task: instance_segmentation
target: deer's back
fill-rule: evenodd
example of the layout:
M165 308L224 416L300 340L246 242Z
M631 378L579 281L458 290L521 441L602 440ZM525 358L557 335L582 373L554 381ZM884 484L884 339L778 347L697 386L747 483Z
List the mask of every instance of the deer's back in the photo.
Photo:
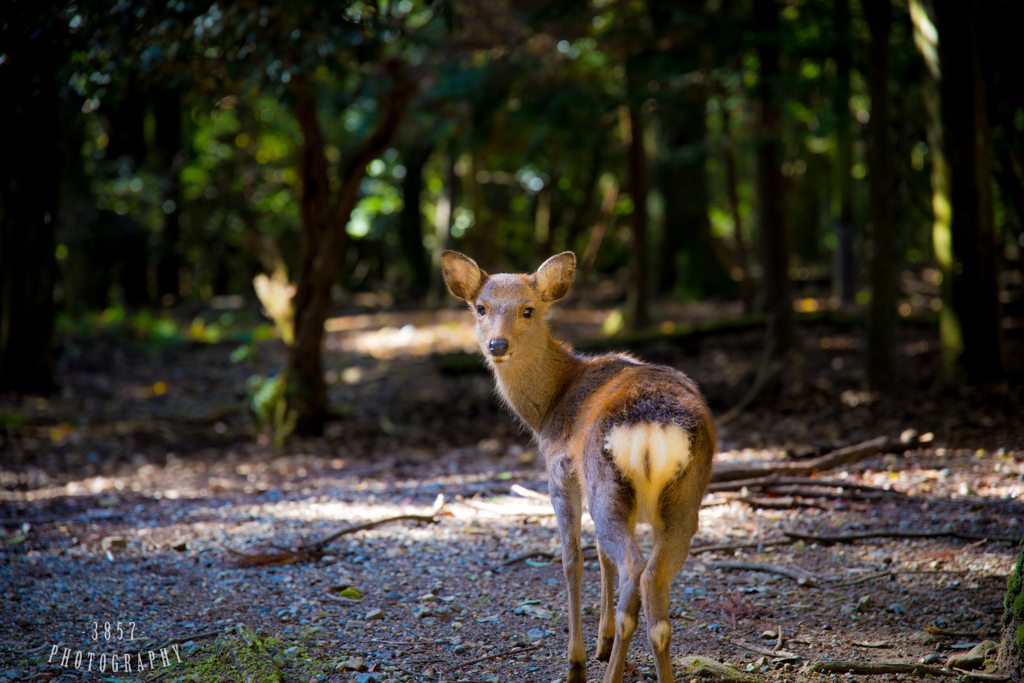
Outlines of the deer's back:
M561 421L550 426L558 426L577 471L587 479L612 471L632 483L642 517L648 517L663 488L685 472L690 472L706 482L710 474L715 448L714 425L706 403L695 383L680 371L664 366L644 364L625 356L605 356L587 360L586 368L566 391L560 404Z

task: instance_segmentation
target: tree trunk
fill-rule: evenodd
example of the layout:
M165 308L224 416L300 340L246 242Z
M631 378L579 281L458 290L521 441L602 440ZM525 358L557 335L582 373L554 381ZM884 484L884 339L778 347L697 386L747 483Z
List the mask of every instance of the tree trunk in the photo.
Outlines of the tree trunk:
M747 247L745 239L739 205L738 190L738 182L736 169L735 146L730 136L726 141L724 149L724 162L726 177L726 189L731 212L734 223L736 266L739 270L739 291L745 314L751 314L754 309L754 292Z
M951 0L937 0L936 6L941 74L940 92L943 138L950 177L952 264L951 304L960 324L963 341L963 352L956 365L963 370L956 374L970 383L1000 382L1005 372L1005 350L998 282L998 264L994 225L990 149L990 133L985 95L985 81L978 50L974 4Z
M889 43L891 28L891 0L861 0L871 35L870 46L869 90L871 101L868 155L870 200L869 205L871 222L869 271L871 298L867 319L867 338L866 361L869 390L890 393L896 384L895 350L897 282L896 251L891 199L892 187L888 75Z
M647 327L650 323L649 306L649 258L647 252L647 196L648 192L647 161L644 146L644 130L640 106L634 104L629 108L631 141L629 146L630 190L634 205L632 220L631 286L628 299L628 318L631 329L637 330Z
M944 150L939 87L941 78L933 3L929 0L910 0L910 14L914 29L914 40L924 62L923 97L927 114L926 133L929 152L933 218L932 237L934 255L942 272L941 297L943 302L939 323L944 375L948 381L954 382L959 372L959 360L963 350L963 338L959 319L952 305L953 261L949 188L949 172Z
M22 393L48 393L55 388L53 376L54 283L56 274L55 231L58 214L61 159L58 90L54 74L63 57L64 49L52 31L41 32L23 22L23 17L34 15L30 5L10 14L10 23L4 27L8 33L7 62L0 70L0 92L4 93L5 103L0 108L0 129L8 133L0 152L0 390Z
M835 0L834 17L836 32L835 52L836 68L836 92L833 105L837 134L836 165L836 182L838 213L835 229L837 242L835 262L835 292L843 303L852 303L855 298L857 283L856 262L854 252L853 199L853 186L851 174L852 150L851 118L849 110L850 88L850 75L852 59L849 0Z
M779 162L779 148L781 133L781 114L777 89L780 72L778 40L779 25L778 8L775 0L755 0L754 4L756 29L760 37L758 48L761 66L758 97L760 111L757 127L757 144L758 196L761 232L764 254L764 273L769 319L767 343L774 357L784 356L795 347L791 284L789 278L789 249L784 217L784 185Z
M182 166L180 157L182 153L181 136L181 99L178 90L166 90L159 94L155 115L156 119L156 147L162 174L161 188L164 201L163 212L164 220L156 267L157 297L165 305L173 304L180 296L180 227L179 223L181 202L179 174Z
M331 304L331 291L347 241L346 227L358 199L360 181L365 177L367 164L388 149L412 95L412 87L394 65L390 70L395 83L391 92L381 96L377 108L380 118L374 131L339 172L339 187L334 196L330 195L323 137L312 87L307 85L299 100L295 114L305 139L300 154L300 172L303 184L303 193L300 210L302 233L300 272L294 301L295 339L289 350L286 389L289 411L295 411L296 431L301 434L321 434L328 414L327 389L324 380L321 359L324 326Z
M416 146L406 150L405 158L406 174L403 183L403 199L404 203L399 222L399 233L401 249L408 274L408 284L411 297L417 301L424 301L428 293L430 281L430 270L429 257L423 243L423 220L420 199L423 188L423 169L432 151L431 147Z
M665 206L664 237L659 249L657 292L664 295L681 284L691 295L701 298L733 288L728 273L734 258L725 246L711 234L707 208L706 141L706 123L707 89L698 85L690 85L678 103L663 120L665 140L669 148L661 166L662 184Z

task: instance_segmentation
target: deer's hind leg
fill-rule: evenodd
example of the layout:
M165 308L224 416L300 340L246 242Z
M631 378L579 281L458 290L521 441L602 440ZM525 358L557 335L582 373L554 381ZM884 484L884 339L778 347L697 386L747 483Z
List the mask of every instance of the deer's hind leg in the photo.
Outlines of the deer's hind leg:
M569 669L566 676L567 683L586 683L586 651L582 629L581 587L583 572L583 557L580 540L581 536L582 492L578 479L567 456L549 461L549 489L562 541L562 561L569 606L569 632L568 655Z
M603 683L618 683L622 681L625 659L632 637L636 629L641 603L640 578L645 566L644 559L634 534L636 511L635 495L631 484L608 472L608 476L588 480L590 487L590 505L599 547L602 553L602 638L610 624L611 585L617 573L619 594L614 616L614 639L607 668L603 679ZM610 571L609 564L614 565L615 574Z
M695 484L691 475L665 489L661 495L658 519L653 521L654 543L640 580L649 641L655 661L658 683L672 683L673 675L669 648L672 630L669 615L671 582L682 566L689 553L691 539L697 528L701 491L694 491Z
M600 661L608 661L611 655L615 636L615 591L616 571L615 562L605 553L600 544L598 544L598 553L601 575L600 614L597 651L596 658Z

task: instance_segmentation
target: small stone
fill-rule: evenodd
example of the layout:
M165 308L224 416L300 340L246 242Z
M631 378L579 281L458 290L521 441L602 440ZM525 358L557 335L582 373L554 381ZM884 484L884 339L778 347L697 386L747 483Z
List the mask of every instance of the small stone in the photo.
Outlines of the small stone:
M376 608L368 611L365 616L364 619L368 621L383 620L385 616L383 609Z
M896 614L901 615L906 613L906 608L902 604L897 602L891 604L887 607L888 611Z
M184 552L188 550L187 541L181 540L171 544L171 548L178 552Z
M284 650L282 654L289 659L295 659L302 649L298 646L292 646Z
M361 671L365 667L365 663L362 657L353 657L340 664L343 670Z
M466 645L461 644L454 647L452 651L457 654L461 654L465 653L468 649Z
M375 673L364 673L356 674L353 679L353 683L380 683L384 680L379 673L373 672Z
M545 634L544 630L535 628L528 631L526 635L528 639L534 640L538 640L544 638Z
M362 629L367 626L361 621L355 620L347 620L345 623L345 630L354 629Z
M433 593L427 593L419 597L420 602L434 602L438 599Z
M873 600L871 595L865 595L858 599L856 607L856 612L863 613L871 611L873 606Z
M762 633L761 637L765 639L776 639L778 636L777 632L771 630L767 630Z
M940 661L940 657L936 654L933 653L921 658L920 662L927 665L934 664Z
M463 623L458 621L453 621L450 625L451 629L457 631L462 629L463 627Z
M110 536L102 539L101 545L104 549L117 548L127 548L127 542L125 538L117 536Z

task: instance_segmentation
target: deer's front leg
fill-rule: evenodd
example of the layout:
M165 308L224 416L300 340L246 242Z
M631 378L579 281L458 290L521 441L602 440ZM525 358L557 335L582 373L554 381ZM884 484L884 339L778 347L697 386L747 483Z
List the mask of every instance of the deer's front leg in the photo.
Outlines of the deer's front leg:
M568 655L569 668L566 678L567 683L586 683L586 653L582 630L581 589L583 570L583 560L580 540L581 530L582 496L579 484L568 457L559 457L548 461L549 489L562 541L562 560L568 598L569 620L569 632Z

